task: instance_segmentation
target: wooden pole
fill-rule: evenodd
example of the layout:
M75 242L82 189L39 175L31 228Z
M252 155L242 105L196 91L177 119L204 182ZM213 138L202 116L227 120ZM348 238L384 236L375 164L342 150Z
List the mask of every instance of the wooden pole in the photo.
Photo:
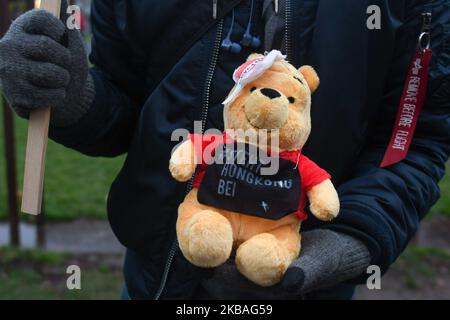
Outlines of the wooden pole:
M38 248L45 249L46 238L45 217L45 190L43 190L41 209L41 214L37 215L36 215L35 219L36 231L36 243ZM34 0L27 0L27 9L30 10L34 8Z
M45 161L48 138L48 133L50 118L50 107L44 106L34 111L30 115L25 160L24 179L22 201L22 212L35 215L41 212L45 167ZM60 14L61 0L41 0L40 8L47 10L59 18Z
M3 119L5 143L4 142L5 149L6 171L8 198L10 240L10 245L18 247L20 244L19 218L18 215L17 192L16 164L13 115L7 104L6 100L1 97L0 98L3 102ZM7 0L0 0L0 37L2 37L7 30L10 22L9 6L8 5Z

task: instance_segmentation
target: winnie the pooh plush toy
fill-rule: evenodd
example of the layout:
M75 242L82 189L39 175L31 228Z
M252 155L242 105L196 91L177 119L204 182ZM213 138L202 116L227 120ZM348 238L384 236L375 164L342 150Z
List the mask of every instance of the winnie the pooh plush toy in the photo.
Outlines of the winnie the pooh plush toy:
M215 267L221 265L230 257L232 250L236 249L235 261L238 270L248 279L261 286L271 286L280 281L288 267L299 255L301 246L300 225L308 217L304 209L308 200L311 213L321 220L328 221L336 217L339 211L339 198L328 173L300 153L311 132L310 110L311 104L311 94L319 87L319 78L312 67L306 66L297 69L287 62L279 51L273 51L265 55L252 54L244 64L236 70L233 77L236 84L224 103L224 119L225 133L221 135L191 135L174 150L169 167L172 176L178 181L187 182L194 174L193 187L179 207L176 229L180 248L187 260L199 267ZM261 174L264 168L268 169L266 165L252 158L250 147L256 144L236 132L248 131L270 133L270 138L258 138L256 145L258 151L264 150L269 156L268 160L276 160L277 170L271 174ZM279 143L274 148L274 136Z

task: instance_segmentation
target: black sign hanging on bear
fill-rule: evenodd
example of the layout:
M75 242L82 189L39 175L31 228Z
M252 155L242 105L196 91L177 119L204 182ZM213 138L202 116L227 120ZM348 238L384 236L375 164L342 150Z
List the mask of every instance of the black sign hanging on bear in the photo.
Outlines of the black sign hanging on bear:
M220 145L216 150L213 163L207 166L198 194L198 201L203 204L222 209L273 220L277 220L298 210L301 197L301 176L294 162L277 157L278 168L273 175L264 175L261 169L270 167L274 162L267 156L262 160L260 150L253 146L241 143Z

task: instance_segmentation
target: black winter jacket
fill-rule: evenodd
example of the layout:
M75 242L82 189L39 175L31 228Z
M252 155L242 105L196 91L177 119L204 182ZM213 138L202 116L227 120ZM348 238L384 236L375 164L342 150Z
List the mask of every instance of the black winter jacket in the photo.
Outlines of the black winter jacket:
M439 197L438 182L443 175L450 150L450 0L338 0L286 0L286 52L290 61L296 66L310 64L316 68L321 79L321 86L314 95L312 106L312 134L304 150L305 154L332 174L341 199L341 214L336 220L325 225L311 218L303 226L303 230L318 226L350 234L362 240L370 250L373 264L379 265L383 271L397 258L417 229L419 223ZM184 259L177 247L175 228L178 206L186 193L186 186L172 179L168 170L169 153L177 142L171 142L171 132L179 127L192 130L193 120L202 120L206 126L222 129L222 101L233 85L232 72L252 51L245 48L239 55L221 51L220 44L230 25L232 8L236 6L236 24L232 38L238 41L244 32L249 16L250 0L219 1L217 19L212 18L213 1L201 0L94 0L92 7L93 45L91 73L95 81L96 95L93 107L75 126L67 128L51 128L50 135L54 140L88 155L97 156L114 156L127 153L127 159L109 194L108 212L111 225L118 238L136 257L125 271L126 283L132 298L189 298L198 284L199 272ZM383 170L379 165L391 135L407 71L416 47L422 23L421 14L426 5L433 12L432 45L434 55L431 65L428 95L407 159ZM380 30L369 30L366 26L368 6L375 4L381 8L382 25ZM260 17L255 15L252 32L262 35L264 26Z

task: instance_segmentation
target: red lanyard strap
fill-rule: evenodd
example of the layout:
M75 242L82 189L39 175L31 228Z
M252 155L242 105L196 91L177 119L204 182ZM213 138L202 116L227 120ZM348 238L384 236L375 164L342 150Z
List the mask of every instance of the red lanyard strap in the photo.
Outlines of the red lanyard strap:
M430 48L431 35L430 37L431 17L431 13L423 13L424 24L419 39L418 49L414 57L409 69L400 103L396 120L394 124L394 130L380 167L386 167L401 161L406 157L411 143L418 120L420 114L426 98L430 62L432 57L432 51Z

